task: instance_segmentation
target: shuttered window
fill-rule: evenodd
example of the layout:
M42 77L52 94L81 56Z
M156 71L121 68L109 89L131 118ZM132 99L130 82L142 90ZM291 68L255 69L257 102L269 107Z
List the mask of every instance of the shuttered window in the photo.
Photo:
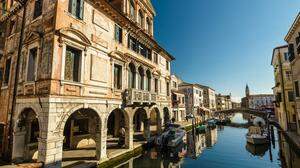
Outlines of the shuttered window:
M43 0L35 0L34 14L33 18L34 16L34 19L38 17L42 14L43 4Z
M83 12L84 4L84 0L69 0L69 12L73 15L77 17L79 19L83 19Z
M30 49L29 54L27 69L27 81L35 81L36 75L36 66L37 52L37 48L32 48L34 49Z
M116 25L115 26L115 40L120 43L122 43L122 28L120 26Z
M122 66L115 64L114 67L114 88L117 89L122 89Z
M79 80L80 76L79 70L80 66L81 50L75 49L71 47L67 47L66 51L65 64L65 77L64 75L65 80L73 81L77 82L81 81Z

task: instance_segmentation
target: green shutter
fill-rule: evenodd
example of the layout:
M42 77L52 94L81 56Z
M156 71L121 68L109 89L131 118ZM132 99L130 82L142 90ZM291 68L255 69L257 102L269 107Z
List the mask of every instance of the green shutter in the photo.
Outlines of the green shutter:
M84 5L84 0L79 0L80 2L79 6L80 4L79 9L79 16L77 16L81 19L83 19Z

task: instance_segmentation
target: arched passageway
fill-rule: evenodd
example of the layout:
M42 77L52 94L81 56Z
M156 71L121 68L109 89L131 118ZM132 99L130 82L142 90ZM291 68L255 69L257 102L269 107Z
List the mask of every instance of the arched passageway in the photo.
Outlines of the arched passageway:
M93 159L99 159L101 150L101 120L99 116L96 111L91 109L83 108L74 112L68 119L65 125L63 135L64 133L63 151L64 149L63 156L63 160L77 160L78 158ZM85 152L81 152L84 148Z
M145 110L141 108L139 108L135 113L133 119L134 137L134 139L140 140L144 140L150 137L149 133L150 130L149 125L149 121L147 117L147 114Z
M126 112L120 109L116 109L112 111L108 117L107 124L107 149L124 148L128 148L128 145L126 141L126 137L128 137L130 132L129 127L129 118Z
M23 110L18 117L18 119L15 128L14 134L13 153L13 159L15 162L19 162L37 160L38 152L38 140L40 131L39 130L39 122L36 114L34 110L30 108L26 108L28 109Z
M165 126L166 124L171 122L170 117L170 113L168 108L166 106L164 109L163 107L164 121Z
M161 119L160 114L158 108L153 108L150 113L150 122L149 120L151 135L155 135L160 133L162 128L160 127L162 127L161 124Z

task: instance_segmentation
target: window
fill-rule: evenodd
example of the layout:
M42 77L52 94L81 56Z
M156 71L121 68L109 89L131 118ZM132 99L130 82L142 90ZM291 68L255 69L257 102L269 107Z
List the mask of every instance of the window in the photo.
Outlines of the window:
M146 23L146 30L149 35L153 34L152 33L152 25L151 21L147 16Z
M27 81L35 81L36 77L36 69L37 53L37 48L32 48L34 49L30 49L28 58L27 71Z
M289 60L289 61L293 61L295 57L294 52L294 45L293 44L289 44L288 46Z
M135 8L134 5L135 7L133 0L130 0L130 16L133 20L135 17Z
M158 79L155 79L155 92L158 93Z
M156 53L152 54L154 55L154 63L158 64L158 54Z
M138 16L138 22L141 27L144 28L144 15L142 11L140 10L139 9Z
M122 28L120 26L116 25L115 26L115 40L120 43L122 43Z
M300 97L299 89L299 85L298 81L296 81L294 82L295 90L295 95L296 97Z
M114 67L114 88L118 89L122 89L122 66L115 64Z
M82 52L82 51L68 46L66 49L65 66L65 70L64 79L67 80L77 82L81 81L80 80L80 70L79 72L80 66L80 60Z
M166 86L167 96L170 96L170 89L169 82L166 82Z
M284 60L287 61L288 61L288 58L289 56L287 51L285 54L284 52Z
M151 72L148 70L147 69L146 76L147 76L146 87L147 91L149 91L150 93L151 89Z
M176 88L177 88L177 84L174 80L173 82L173 87Z
M289 91L288 94L288 98L290 102L293 102L294 100L294 92L293 91Z
M151 50L141 43L136 40L136 39L129 35L128 36L128 48L134 51L139 54L140 54L146 58L149 58L147 59L152 60L152 55L151 57L152 52Z
M43 4L43 0L35 0L34 13L33 17L34 19L38 17L42 14Z
M138 84L139 82L138 89L143 90L144 90L144 78L145 74L144 76L144 71L142 67L139 67L138 80L139 81Z
M135 66L131 63L129 65L128 81L128 87L131 88L135 88L135 84L136 74Z
M84 0L69 0L69 12L73 15L79 19L83 19L83 12L84 4Z
M166 69L169 70L170 69L169 65L170 67L169 62L170 61L166 61Z
M8 84L10 75L11 60L11 58L10 58L6 60L5 72L4 76L5 74L3 84L6 85Z

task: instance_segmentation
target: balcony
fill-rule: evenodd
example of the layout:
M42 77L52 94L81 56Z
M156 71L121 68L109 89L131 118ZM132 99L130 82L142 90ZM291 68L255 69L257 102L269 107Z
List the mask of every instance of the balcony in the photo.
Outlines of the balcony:
M135 103L143 103L152 104L156 103L157 97L156 93L151 92L144 90L133 89L129 89L128 91L128 95L126 99L127 99L126 104L129 105L133 105Z

